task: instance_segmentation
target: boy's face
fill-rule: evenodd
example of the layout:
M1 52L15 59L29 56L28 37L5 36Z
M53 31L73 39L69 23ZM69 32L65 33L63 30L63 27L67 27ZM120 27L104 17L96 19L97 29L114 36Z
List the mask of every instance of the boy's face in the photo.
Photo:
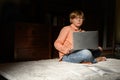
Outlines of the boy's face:
M81 16L78 16L76 17L72 19L71 18L71 23L75 25L75 26L79 28L82 24L84 20Z

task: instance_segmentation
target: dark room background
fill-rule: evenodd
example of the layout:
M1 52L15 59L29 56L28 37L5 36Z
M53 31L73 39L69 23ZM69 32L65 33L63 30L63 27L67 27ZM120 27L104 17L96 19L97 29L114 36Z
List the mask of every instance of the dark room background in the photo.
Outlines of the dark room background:
M45 59L58 57L57 51L55 49L53 45L55 40L57 37L61 28L69 24L69 13L73 10L77 10L79 9L83 11L85 15L85 21L82 27L84 29L88 31L91 30L98 30L99 32L99 45L103 47L105 49L113 49L115 41L115 17L116 1L114 0L1 0L0 3L0 61L2 62L7 61L28 60Z

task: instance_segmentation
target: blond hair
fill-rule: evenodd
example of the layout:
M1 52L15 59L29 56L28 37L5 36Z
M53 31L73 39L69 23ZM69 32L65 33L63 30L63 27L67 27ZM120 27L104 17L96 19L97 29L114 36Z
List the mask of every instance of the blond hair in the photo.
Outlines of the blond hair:
M69 16L70 20L71 23L71 19L73 19L79 16L81 19L84 19L84 13L80 10L74 10L76 11L72 11Z

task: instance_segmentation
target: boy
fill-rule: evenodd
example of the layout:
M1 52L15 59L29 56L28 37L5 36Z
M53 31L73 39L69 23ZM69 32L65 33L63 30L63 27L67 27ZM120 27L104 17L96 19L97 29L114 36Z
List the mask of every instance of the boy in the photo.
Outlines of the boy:
M73 11L72 13L71 11L69 18L70 16L70 23L72 23L68 26L66 26L62 28L58 37L54 43L55 48L59 51L59 60L62 61L77 63L91 63L89 64L94 63L101 61L105 61L107 59L104 57L99 57L101 53L102 49L101 47L97 47L99 48L96 50L91 50L85 49L72 52L71 51L73 47L73 42L72 44L73 40L72 42L72 36L73 32L83 32L85 31L80 28L80 27L82 24L84 20L84 13L81 11Z

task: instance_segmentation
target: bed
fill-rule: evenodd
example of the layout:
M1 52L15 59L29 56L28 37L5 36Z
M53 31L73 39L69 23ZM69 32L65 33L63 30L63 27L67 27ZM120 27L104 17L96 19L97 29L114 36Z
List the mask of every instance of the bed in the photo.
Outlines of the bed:
M108 58L107 61L101 62L94 64L80 64L76 63L62 62L58 62L58 59L48 59L44 60L30 61L19 62L9 63L4 63L0 64L0 75L6 79L4 80L120 80L120 60L118 59Z

